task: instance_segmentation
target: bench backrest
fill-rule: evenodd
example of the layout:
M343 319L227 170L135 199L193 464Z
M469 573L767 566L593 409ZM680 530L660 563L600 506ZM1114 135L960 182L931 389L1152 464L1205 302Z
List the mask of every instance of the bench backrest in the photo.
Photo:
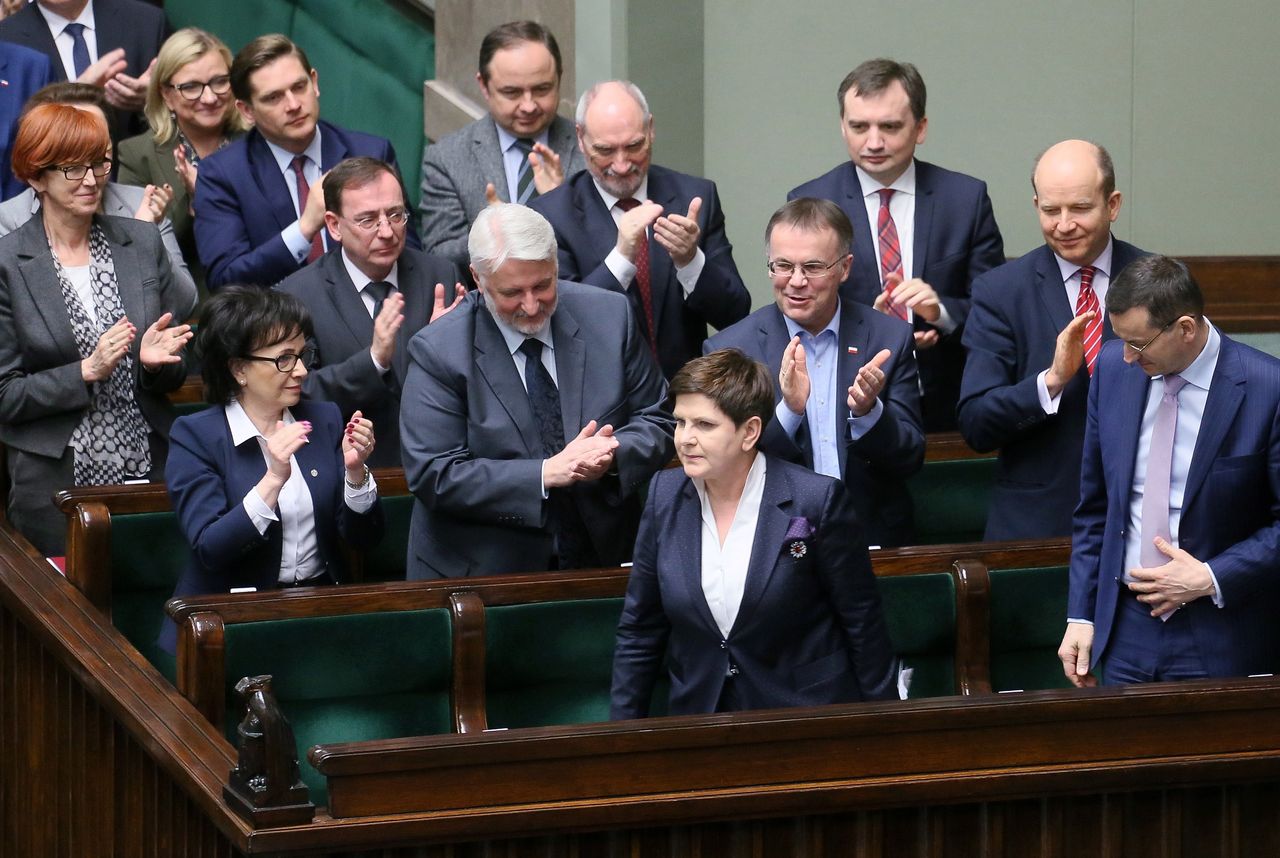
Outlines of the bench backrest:
M908 487L914 503L915 541L920 545L981 542L984 536L990 495L996 474L997 460L993 457L926 461L919 473L908 480Z

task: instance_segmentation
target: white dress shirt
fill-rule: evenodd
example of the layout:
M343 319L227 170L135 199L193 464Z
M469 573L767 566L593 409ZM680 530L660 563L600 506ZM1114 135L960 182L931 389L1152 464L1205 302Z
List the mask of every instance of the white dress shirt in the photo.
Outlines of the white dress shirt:
M618 251L615 245L604 261L606 266L624 290L629 289L636 273L636 265ZM693 292L705 263L705 256L700 246L696 249L694 257L688 265L682 268L676 265L676 275L685 299ZM620 224L622 218L625 213L618 205L620 198L612 194L593 178L592 180L595 187L616 225ZM648 199L647 174L633 197L642 202ZM684 215L688 212L664 212L664 216L674 214ZM651 230L646 228L646 238L651 235Z
M526 154L516 145L518 138L500 125L495 122L500 148L503 155L503 163L507 182L508 200L514 203L518 198L518 182L520 173L527 158ZM531 138L536 143L540 143L549 148L549 126L539 134Z
M88 51L88 57L90 65L99 60L93 2L89 0L79 16L73 20L65 18L51 11L41 4L36 4L38 10L46 22L61 60L66 80L74 82L77 78L74 66L73 53L74 41L70 33L65 31L66 25L72 23L79 23L85 26L83 35Z
M496 313L489 311L512 358L518 376L527 393L527 383L525 377L527 358L520 348L524 341L531 336L543 344L541 358L543 365L558 388L558 379L554 353L555 349L549 320L540 332L534 335L526 335L516 330L501 320ZM550 497L545 482L545 473L546 459L542 463L541 492L543 499Z
M290 457L290 475L280 490L275 511L268 506L254 488L250 488L241 503L259 534L265 534L271 522L280 521L282 533L282 549L278 581L282 584L291 585L320 575L326 570L318 554L313 500L295 456ZM238 446L251 439L257 440L268 468L267 440L253 423L238 401L234 400L224 407L234 446ZM344 473L344 503L357 514L367 512L377 500L376 483L371 474L365 486L354 490L346 482ZM282 419L287 425L296 421L289 410L285 408Z
M373 280L356 266L343 248L340 253L343 264L362 302L372 319L376 306L376 301L373 295L368 292L367 287ZM392 292L388 293L388 297L398 290L398 263L397 261L383 280L392 286ZM384 374L391 368L382 364L373 356L372 347L370 353L371 359L375 367L380 374Z
M1112 265L1114 242L1113 238L1109 238L1107 245L1092 264L1095 270L1091 286L1097 298L1100 312L1105 314L1105 300L1108 289ZM1054 254L1058 266L1069 305L1074 315L1081 288L1081 274L1082 266L1069 262ZM1049 367L1037 374L1037 392L1039 401L1046 414L1053 415L1057 413L1061 398L1061 389L1057 396L1050 396L1047 387L1046 377Z
M701 502L701 585L707 604L723 638L729 637L743 598L766 477L766 456L757 453L749 471L731 526L722 544L709 497L703 480L696 478L692 480Z
M302 211L300 206L297 185L297 177L292 167L292 162L297 155L269 141L263 138L276 161L284 179L295 211L300 218ZM321 129L317 126L313 139L306 149L300 154L307 159L303 167L303 174L309 186L313 184L322 176ZM298 264L305 261L311 248L311 243L302 234L299 223L295 221L280 232L280 236ZM323 225L320 230L325 249L329 247L327 230Z

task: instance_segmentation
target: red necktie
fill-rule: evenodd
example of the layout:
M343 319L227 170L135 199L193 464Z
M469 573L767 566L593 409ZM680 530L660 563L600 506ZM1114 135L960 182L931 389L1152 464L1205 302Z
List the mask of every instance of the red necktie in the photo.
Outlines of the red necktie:
M309 196L309 185L304 174L304 166L307 160L306 156L298 155L291 161L291 166L296 176L299 217L306 208ZM324 254L322 231L317 231L313 239L305 262L309 263L314 261Z
M888 275L896 273L901 279L903 272L900 245L896 227L890 211L890 200L894 192L894 189L882 189L877 192L881 199L877 227L879 240L882 281L891 313L904 321L908 321L908 309L893 300Z
M634 262L636 269L634 280L644 313L645 331L648 342L653 352L657 353L654 315L650 279L648 236L646 232L642 240L638 242ZM639 205L639 201L632 198L617 201L617 206L625 212L629 211Z
M1103 324L1098 299L1092 287L1095 268L1091 266L1085 266L1080 269L1080 291L1076 305L1075 312L1076 317L1085 312L1094 312L1094 317L1086 326L1084 338L1084 355L1089 375L1092 376L1100 348Z

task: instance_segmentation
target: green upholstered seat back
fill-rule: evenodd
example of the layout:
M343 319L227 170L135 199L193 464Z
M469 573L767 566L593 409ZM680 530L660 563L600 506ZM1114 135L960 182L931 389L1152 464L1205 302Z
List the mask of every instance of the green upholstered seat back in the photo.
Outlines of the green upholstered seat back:
M990 668L993 691L1070 688L1056 653L1062 638L1067 610L1068 570L1066 566L990 570Z
M489 727L526 727L599 722L609 720L609 697L616 632L624 599L609 598L488 607L486 611L486 690Z
M412 495L381 497L385 526L383 538L364 554L364 583L406 580L406 563L409 528L414 500Z
M908 694L910 698L956 695L955 657L956 647L956 592L954 579L950 573L941 572L915 575L877 577L889 636L904 667L914 669Z
M233 685L243 676L271 674L275 696L295 733L303 777L317 806L327 800L325 781L306 760L307 751L316 744L447 733L453 729L450 705L452 652L449 612L443 608L411 611L340 615L226 625L225 634L227 698L226 734L232 741L243 710Z
M116 514L111 517L110 564L113 625L171 682L175 679L175 662L173 656L158 649L155 644L165 616L164 605L173 593L180 575L188 561L191 551L172 511L150 513Z
M979 542L983 540L990 494L995 477L997 460L993 458L927 461L921 470L907 482L913 499L915 512L916 544L932 544Z

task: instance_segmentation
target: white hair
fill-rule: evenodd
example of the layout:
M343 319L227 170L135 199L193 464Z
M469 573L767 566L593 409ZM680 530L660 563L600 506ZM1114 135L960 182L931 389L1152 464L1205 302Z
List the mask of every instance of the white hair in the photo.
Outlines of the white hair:
M585 126L585 116L591 104L605 85L614 84L622 87L633 99L642 110L642 123L647 126L651 117L647 101L641 90L633 83L629 81L618 79L597 82L587 89L581 96L577 104L575 115L575 121L578 126Z
M557 262L557 244L553 228L546 218L526 206L506 203L485 206L473 224L468 237L468 251L471 264L476 270L478 276L487 277L503 265L508 259Z

